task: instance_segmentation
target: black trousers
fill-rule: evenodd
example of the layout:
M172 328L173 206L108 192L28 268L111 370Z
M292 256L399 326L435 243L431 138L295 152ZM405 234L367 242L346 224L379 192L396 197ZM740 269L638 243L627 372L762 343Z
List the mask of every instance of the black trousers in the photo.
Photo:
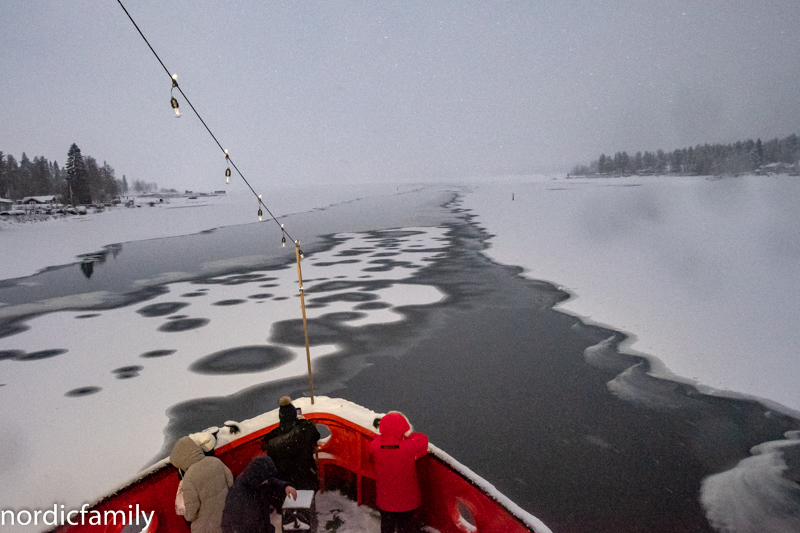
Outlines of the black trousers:
M414 510L402 512L395 512L380 510L381 520L381 533L414 533Z

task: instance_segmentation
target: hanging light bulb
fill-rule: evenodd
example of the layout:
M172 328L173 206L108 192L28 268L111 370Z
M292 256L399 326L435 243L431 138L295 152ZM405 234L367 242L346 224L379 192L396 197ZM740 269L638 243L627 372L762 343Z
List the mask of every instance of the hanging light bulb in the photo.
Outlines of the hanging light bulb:
M230 167L230 162L229 158L228 151L227 149L224 149L225 156L228 167L226 170L225 174L226 178L226 184L230 183L231 172Z
M179 104L177 100L172 93L173 93L174 88L178 87L177 80L177 74L173 74L172 77L171 100L171 105L175 113L175 118L180 118L181 114L179 108Z
M284 226L285 225L281 224L282 236L281 243L282 241L282 247L285 247L286 241Z
M258 215L259 221L262 221L263 217L262 219L263 213L261 208L262 202L262 195L258 195L258 200L259 204Z

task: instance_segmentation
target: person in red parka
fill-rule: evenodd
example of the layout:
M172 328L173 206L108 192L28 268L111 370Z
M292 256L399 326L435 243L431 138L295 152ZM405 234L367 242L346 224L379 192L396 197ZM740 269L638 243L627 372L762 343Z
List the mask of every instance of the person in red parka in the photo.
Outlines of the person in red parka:
M426 455L428 447L428 437L421 433L412 433L412 428L406 417L401 412L390 412L380 420L379 429L380 434L370 443L369 450L374 460L376 472L377 503L381 516L381 533L404 533L413 531L413 513L422 503L419 483L416 468L416 461Z

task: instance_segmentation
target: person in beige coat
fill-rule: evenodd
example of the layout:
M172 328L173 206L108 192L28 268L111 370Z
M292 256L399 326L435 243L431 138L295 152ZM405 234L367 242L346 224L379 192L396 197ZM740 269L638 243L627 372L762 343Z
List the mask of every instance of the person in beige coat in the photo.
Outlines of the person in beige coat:
M185 509L184 518L191 523L191 533L221 533L222 515L229 488L233 485L233 476L228 467L218 458L211 456L205 456L202 450L190 437L186 436L177 441L170 456L170 463L184 472L182 484Z

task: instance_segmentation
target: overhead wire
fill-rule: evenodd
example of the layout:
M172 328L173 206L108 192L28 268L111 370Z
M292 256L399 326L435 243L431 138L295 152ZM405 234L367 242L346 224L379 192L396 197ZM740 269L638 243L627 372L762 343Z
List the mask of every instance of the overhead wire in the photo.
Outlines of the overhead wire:
M201 122L216 144L224 154L228 163L232 166L253 194L257 197L259 205L259 221L261 214L261 207L263 207L274 222L278 225L282 232L287 237L294 243L299 244L299 241L294 240L289 233L279 221L263 201L261 196L254 189L230 157L226 149L222 145L181 88L177 81L177 76L170 72L133 18L123 4L121 0L117 0L119 4L127 16L171 80L172 88L177 88L181 95Z

